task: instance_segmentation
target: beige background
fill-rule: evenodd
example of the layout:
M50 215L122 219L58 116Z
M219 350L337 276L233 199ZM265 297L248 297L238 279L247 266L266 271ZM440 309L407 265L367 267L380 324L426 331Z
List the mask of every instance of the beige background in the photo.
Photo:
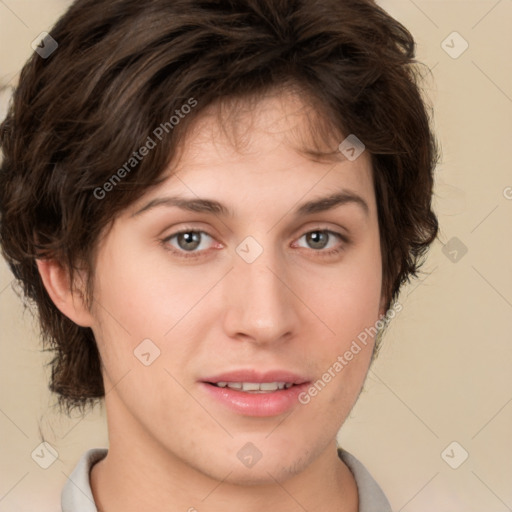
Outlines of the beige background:
M435 125L444 155L436 176L435 207L441 223L440 240L434 243L421 279L407 286L399 299L404 307L390 326L380 355L372 369L358 403L340 433L340 444L362 460L388 495L394 511L415 512L501 512L512 509L512 161L511 153L512 113L512 30L512 0L466 1L384 0L380 4L409 28L418 42L418 58L432 68L433 76L425 85L436 109ZM0 447L0 512L58 512L60 491L81 454L88 448L107 446L104 410L98 408L84 419L60 417L51 409L54 399L46 389L49 354L41 354L36 326L11 288L12 277L3 260L0 268L1 346ZM31 53L30 42L43 31L47 31L70 3L66 0L0 0L0 83L15 83L18 71ZM60 457L45 471L30 456L41 441L41 432ZM441 47L445 38L453 53L461 48L461 41L450 34L456 30L470 46L457 58L453 58ZM465 449L470 457L455 470L440 455L454 440L459 444L444 457L454 465ZM454 263L442 250L446 243L445 253L453 252L456 243L466 245L468 252Z

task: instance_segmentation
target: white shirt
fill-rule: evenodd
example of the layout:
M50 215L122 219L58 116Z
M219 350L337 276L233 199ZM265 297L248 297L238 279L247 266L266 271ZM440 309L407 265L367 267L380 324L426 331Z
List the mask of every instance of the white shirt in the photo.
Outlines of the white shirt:
M61 499L62 512L98 512L94 500L90 485L90 471L93 465L107 455L108 450L104 448L93 448L84 453L68 479L62 490ZM359 512L392 512L389 502L380 487L360 461L342 448L338 448L338 454L341 460L349 467L357 484L359 500Z

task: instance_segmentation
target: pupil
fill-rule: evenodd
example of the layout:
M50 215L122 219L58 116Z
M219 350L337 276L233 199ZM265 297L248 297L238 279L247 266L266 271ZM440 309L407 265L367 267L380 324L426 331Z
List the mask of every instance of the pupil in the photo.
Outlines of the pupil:
M309 234L310 240L312 239L313 240L313 244L317 249L316 244L320 243L319 244L321 249L325 242L325 238L327 235L326 233L319 231L315 231ZM322 241L319 242L317 241L323 237L324 239L322 244Z
M188 249L192 249L196 248L199 244L199 233L195 232L184 232L186 233L181 233L179 239L185 241L185 247L181 248ZM181 243L180 246L182 245Z

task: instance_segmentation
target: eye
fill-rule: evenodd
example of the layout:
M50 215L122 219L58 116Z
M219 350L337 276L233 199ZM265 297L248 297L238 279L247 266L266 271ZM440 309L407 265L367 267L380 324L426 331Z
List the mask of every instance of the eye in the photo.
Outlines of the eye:
M205 238L212 240L214 238L204 231L185 228L161 240L161 242L165 249L183 258L200 257L202 253L208 251L208 244ZM304 234L298 240L305 238L310 249L322 256L330 256L340 253L349 242L348 237L328 229L315 229ZM341 244L339 244L333 248L329 248L329 243L333 236L341 240ZM294 242L293 247L303 247Z
M169 236L162 240L162 242L167 249L184 257L194 257L198 255L198 253L206 249L202 243L205 236L211 239L213 238L205 232L200 230L184 229ZM177 248L170 242L174 239L176 239ZM192 254L185 254L190 253Z
M349 242L347 237L339 233L326 229L315 229L304 234L300 239L305 238L307 244L317 252L321 252L323 256L336 254L343 250L344 244ZM333 236L336 237L344 243L339 244L330 250L324 250L328 247L328 242L332 240Z

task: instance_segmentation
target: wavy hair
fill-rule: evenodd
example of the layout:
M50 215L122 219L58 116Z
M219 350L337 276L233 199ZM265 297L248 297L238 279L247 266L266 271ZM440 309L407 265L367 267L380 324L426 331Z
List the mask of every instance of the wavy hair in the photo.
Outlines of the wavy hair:
M79 264L87 269L89 278L93 276L95 251L100 235L115 217L159 181L172 158L177 155L189 127L210 105L254 101L273 90L298 89L307 103L315 106L317 139L355 133L371 156L382 249L383 286L390 304L399 294L400 287L418 272L428 248L437 235L438 223L431 206L437 147L430 125L430 111L422 94L414 39L405 27L370 0L128 0L76 0L49 32L59 47L45 59L35 52L24 66L5 119L0 126L0 183L0 243L5 257L25 296L36 306L45 348L54 351L50 387L68 413L75 407L82 409L104 396L100 357L91 328L79 327L56 308L43 285L35 261L39 258L57 258L69 271L71 279ZM198 103L101 201L94 195L163 122L170 119L193 97ZM304 149L313 159L326 156L316 148ZM89 279L88 300L93 295Z

